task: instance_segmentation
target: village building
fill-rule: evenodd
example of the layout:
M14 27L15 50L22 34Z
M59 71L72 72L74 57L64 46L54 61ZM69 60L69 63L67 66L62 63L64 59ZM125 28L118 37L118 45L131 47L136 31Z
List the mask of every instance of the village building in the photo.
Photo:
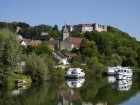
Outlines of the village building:
M67 57L62 54L61 52L57 51L53 51L53 53L56 59L60 61L57 62L60 64L65 64L63 65L69 64L68 61Z
M64 56L67 57L68 61L70 61L73 57L77 56L76 53L63 53Z
M47 42L47 44L50 50L55 50L55 49L57 45L58 44L56 40L51 37Z
M43 42L41 40L37 40L27 39L24 38L24 39L20 41L22 47L23 46L28 46L28 45L32 46L36 46L41 44Z
M69 32L67 28L66 29L66 24L65 27L63 30L63 40L60 45L60 49L62 50L65 49L69 51L72 51L74 49L79 49L82 42L83 38L75 37L69 37Z

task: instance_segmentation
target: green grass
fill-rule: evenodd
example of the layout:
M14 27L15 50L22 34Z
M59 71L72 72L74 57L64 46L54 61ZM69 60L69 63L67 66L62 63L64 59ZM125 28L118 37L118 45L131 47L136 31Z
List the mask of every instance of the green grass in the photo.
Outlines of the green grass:
M25 75L19 74L13 74L10 78L9 76L8 82L8 86L7 84L8 89L12 90L13 89L17 86L16 85L15 81L19 79L26 79L27 81L26 87L29 88L31 85L32 81L30 77Z

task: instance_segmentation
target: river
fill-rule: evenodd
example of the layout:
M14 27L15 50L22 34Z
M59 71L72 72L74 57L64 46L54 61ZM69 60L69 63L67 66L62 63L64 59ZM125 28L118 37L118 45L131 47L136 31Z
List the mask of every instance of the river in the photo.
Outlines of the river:
M140 73L135 73L132 80L117 80L116 81L114 77L105 77L101 79L83 79L73 80L53 81L47 82L41 85L40 84L36 84L32 85L29 89L13 89L15 90L0 89L0 105L140 105Z

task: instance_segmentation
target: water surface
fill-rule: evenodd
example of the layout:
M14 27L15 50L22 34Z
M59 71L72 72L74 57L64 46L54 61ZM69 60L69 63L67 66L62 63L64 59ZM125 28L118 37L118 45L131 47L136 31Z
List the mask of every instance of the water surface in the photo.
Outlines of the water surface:
M134 75L132 80L127 80L120 81L122 80L117 80L116 81L114 77L105 77L101 79L83 79L73 80L55 81L47 82L43 84L38 84L34 85L29 89L16 89L12 90L2 89L0 91L0 105L140 105L140 75L136 73Z

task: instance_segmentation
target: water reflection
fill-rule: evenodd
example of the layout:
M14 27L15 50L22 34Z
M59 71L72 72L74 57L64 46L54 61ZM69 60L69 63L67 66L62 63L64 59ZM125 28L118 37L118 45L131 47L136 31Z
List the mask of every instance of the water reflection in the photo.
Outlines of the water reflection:
M117 80L115 76L108 76L108 82L112 84L113 84L113 85L117 90L122 91L130 91L132 84L132 79L131 79Z
M62 101L61 102L62 104L60 105L73 105L73 104L75 101L79 103L81 103L82 97L81 99L80 91L75 89L68 88L67 90L61 90L60 92L60 96L58 97L62 97ZM60 102L59 101L59 103L60 103Z
M81 78L77 79L66 79L67 85L71 88L81 88L79 87L83 86L84 82L85 82L85 78Z
M115 85L115 87L118 89L116 90L123 91L130 91L132 84L132 80L116 80Z
M108 76L108 82L111 83L115 83L116 79L115 76Z
M134 99L139 97L140 99L140 95L136 95L140 93L140 75L136 74L133 76L133 80L125 81L127 80L117 80L113 77L97 79L72 80L60 81L56 81L46 82L45 84L32 86L30 89L27 89L22 91L18 89L13 91L4 89L0 89L0 105L118 105L122 104L124 105L128 105L128 102L132 101L133 105L139 105L136 103L140 103L140 100L134 101L133 102ZM17 95L17 97L11 95L11 92L13 95ZM127 104L126 104L123 102L127 102Z

